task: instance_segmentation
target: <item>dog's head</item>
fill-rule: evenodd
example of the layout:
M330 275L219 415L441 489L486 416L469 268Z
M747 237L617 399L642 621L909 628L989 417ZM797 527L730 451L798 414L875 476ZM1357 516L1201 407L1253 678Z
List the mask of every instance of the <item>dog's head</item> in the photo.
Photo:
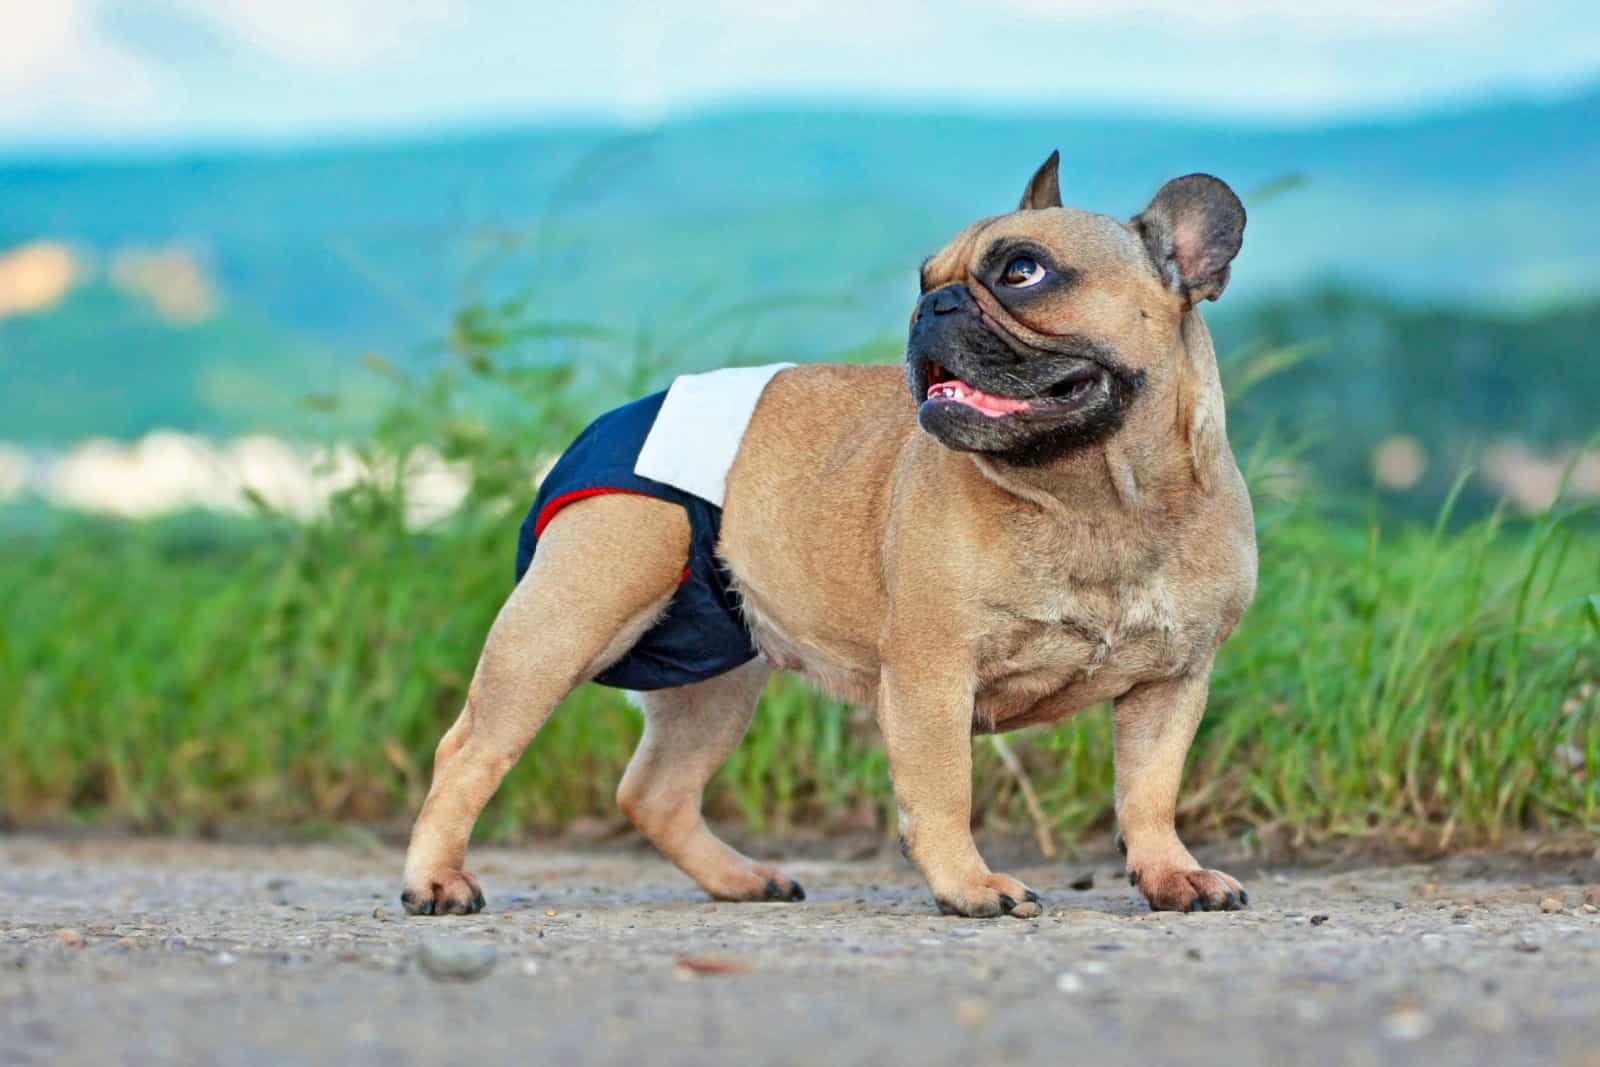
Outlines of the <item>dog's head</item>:
M1062 207L1054 152L1030 181L1017 212L976 222L922 266L920 299L912 317L907 354L907 376L923 428L951 449L984 453L1017 464L1043 464L1115 434L1151 387L1184 373L1181 345L1174 344L1186 313L1200 300L1216 300L1227 284L1231 262L1241 247L1246 212L1232 190L1216 178L1196 173L1167 183L1144 211L1129 222Z

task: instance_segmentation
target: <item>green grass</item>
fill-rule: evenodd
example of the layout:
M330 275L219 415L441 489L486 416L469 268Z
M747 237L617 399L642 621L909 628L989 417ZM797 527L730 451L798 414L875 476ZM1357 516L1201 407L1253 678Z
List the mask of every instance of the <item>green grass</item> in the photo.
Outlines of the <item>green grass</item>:
M401 488L373 485L347 495L328 520L135 524L60 519L9 543L0 563L0 810L15 825L81 820L185 831L220 823L276 826L349 820L401 826L423 797L433 745L459 709L482 637L509 585L516 521L492 502L522 475L501 469L506 457L488 448L481 483L496 487L445 528L416 536L397 521ZM1417 844L1492 843L1521 830L1600 830L1600 536L1574 517L1396 528L1269 505L1263 508L1260 593L1216 668L1210 709L1191 756L1180 816L1189 832L1301 843L1374 834ZM758 830L810 824L893 826L885 759L871 717L787 679L770 686L749 737L713 786L710 810ZM479 836L501 838L612 810L612 792L639 731L638 715L617 692L586 686L558 711L487 811ZM1054 830L1068 840L1110 824L1110 717L1099 707L1055 728L1030 730L1013 739ZM1017 782L982 739L977 742L976 818L990 827L1027 828Z
M327 517L306 525L265 513L250 521L190 517L140 525L29 512L0 542L0 822L30 826L82 821L184 831L220 824L276 827L355 822L404 827L425 793L434 743L459 710L485 631L510 587L516 529L538 464L599 410L660 382L687 358L680 342L656 333L621 337L529 321L527 309L513 303L461 315L445 370L414 383L378 359L371 366L396 386L368 447L393 456L425 442L472 469L469 501L445 526L417 534L403 525L404 484L368 483L341 494ZM1265 441L1239 450L1256 494L1262 572L1257 599L1217 663L1209 711L1191 754L1179 818L1189 833L1293 844L1372 836L1424 846L1497 842L1522 831L1600 831L1600 532L1589 513L1557 510L1535 520L1439 521L1432 529L1288 501L1269 478L1284 455ZM893 826L886 761L871 716L783 678L770 685L748 738L711 787L709 810L756 830L805 825ZM640 731L637 713L618 692L585 686L559 709L484 814L479 836L503 838L613 811L612 792ZM1112 774L1110 716L1098 707L1061 726L1017 734L1012 742L1057 837L1069 840L1109 825ZM975 817L990 828L1030 828L1018 778L1004 768L990 740L976 741ZM1254 382L1291 358L1270 348L1223 366L1232 405L1249 410ZM888 341L835 355L860 361L894 356ZM589 358L593 345L619 346L607 359Z

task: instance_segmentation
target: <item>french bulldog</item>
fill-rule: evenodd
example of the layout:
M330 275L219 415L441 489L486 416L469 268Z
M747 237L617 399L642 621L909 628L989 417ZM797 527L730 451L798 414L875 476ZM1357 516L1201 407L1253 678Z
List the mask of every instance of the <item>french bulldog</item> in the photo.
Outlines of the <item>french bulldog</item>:
M1055 153L1029 181L1016 211L974 222L923 264L903 367L812 365L778 371L760 394L728 473L713 551L753 659L641 693L644 734L617 791L618 805L640 832L712 897L727 900L803 899L804 889L780 869L747 857L719 840L700 815L703 788L740 742L771 671L797 671L829 693L874 708L889 759L903 852L922 872L941 911L972 917L1038 914L1037 894L1017 879L989 869L972 838L972 736L1046 723L1110 700L1115 728L1115 814L1130 880L1156 910L1241 909L1249 899L1237 879L1199 864L1175 833L1174 815L1184 760L1204 711L1213 659L1253 598L1257 564L1251 503L1228 443L1216 355L1198 304L1222 295L1241 244L1246 212L1226 183L1200 173L1169 181L1130 222L1062 207ZM469 913L485 906L479 883L464 867L468 838L480 810L560 701L573 687L615 668L672 620L705 527L682 502L622 489L582 494L545 520L529 565L493 625L462 711L437 748L434 775L405 859L403 905L414 914Z

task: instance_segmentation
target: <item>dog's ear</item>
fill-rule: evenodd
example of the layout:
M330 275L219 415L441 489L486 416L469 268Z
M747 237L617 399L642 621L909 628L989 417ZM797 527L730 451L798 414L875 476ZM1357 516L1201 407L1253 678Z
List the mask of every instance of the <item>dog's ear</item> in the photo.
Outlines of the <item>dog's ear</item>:
M1055 150L1038 169L1029 182L1020 201L1018 210L1031 210L1058 207L1062 206L1059 182L1059 151Z
M1241 249L1246 213L1241 201L1225 183L1207 174L1193 174L1167 182L1158 192L1148 207L1132 222L1168 288L1180 295L1190 308L1201 300L1216 300L1228 283L1231 262Z

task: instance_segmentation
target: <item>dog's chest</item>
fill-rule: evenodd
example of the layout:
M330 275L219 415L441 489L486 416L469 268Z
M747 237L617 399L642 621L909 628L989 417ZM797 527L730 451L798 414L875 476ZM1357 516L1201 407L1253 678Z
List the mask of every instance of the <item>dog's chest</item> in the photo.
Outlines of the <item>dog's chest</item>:
M979 646L977 713L980 726L1020 719L1027 722L1047 720L1119 695L1140 682L1179 675L1214 639L1197 605L1181 603L1169 578L1158 571L1138 579L1104 585L1066 585L1019 604L993 606L985 640Z

